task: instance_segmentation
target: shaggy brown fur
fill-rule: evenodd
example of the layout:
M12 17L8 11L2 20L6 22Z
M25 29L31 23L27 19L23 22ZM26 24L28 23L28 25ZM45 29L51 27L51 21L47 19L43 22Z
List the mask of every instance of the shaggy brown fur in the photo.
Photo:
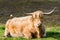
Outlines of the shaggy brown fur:
M34 37L39 38L43 35L45 34L42 34L43 32L45 32L45 28L43 26L40 25L42 24L41 16L43 12L42 11L39 12L39 11L33 12L33 14L29 16L26 16L26 17L19 17L17 18L17 17L8 20L5 27L5 34L4 35L5 35L5 37L7 37L7 35L9 35L9 32L12 37L25 37L25 38L32 38L33 36L34 35ZM44 31L41 31L44 30ZM32 35L32 34L34 34ZM43 28L44 28L44 29Z

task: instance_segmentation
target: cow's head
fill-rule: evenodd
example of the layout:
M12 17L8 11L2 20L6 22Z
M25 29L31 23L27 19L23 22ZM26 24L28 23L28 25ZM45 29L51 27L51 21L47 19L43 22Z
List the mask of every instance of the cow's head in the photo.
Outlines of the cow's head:
M32 13L28 13L31 14L32 14L34 20L34 24L38 26L39 25L42 23L42 15L45 14L51 14L56 8L53 9L53 10L47 13L44 12L39 10Z
M40 11L35 11L35 13L34 11L32 15L34 22L34 24L37 26L41 24L41 22L42 18L41 20L42 14L44 12Z

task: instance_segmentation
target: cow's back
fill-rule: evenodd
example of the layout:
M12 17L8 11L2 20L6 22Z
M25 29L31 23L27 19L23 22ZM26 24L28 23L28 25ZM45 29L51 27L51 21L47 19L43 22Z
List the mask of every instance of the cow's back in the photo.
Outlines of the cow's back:
M14 36L18 36L22 35L22 33L26 28L30 30L31 30L31 28L33 25L32 17L30 16L26 16L28 17L18 17L17 19L17 17L10 20L9 20L8 24L9 22L8 26L9 25L8 27L11 35ZM29 29L29 27L30 27L30 28Z

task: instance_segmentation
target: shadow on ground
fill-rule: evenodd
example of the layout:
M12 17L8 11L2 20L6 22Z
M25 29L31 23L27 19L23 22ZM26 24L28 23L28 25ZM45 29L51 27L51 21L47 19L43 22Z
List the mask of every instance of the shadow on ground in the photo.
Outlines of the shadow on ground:
M60 38L60 33L58 32L47 32L47 34L46 38L47 38L51 37L56 39L59 40Z

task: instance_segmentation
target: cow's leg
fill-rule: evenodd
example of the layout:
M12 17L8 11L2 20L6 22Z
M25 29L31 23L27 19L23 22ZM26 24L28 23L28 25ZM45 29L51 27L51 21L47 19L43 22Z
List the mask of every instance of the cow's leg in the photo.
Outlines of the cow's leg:
M36 31L37 31L36 37L39 38L40 38L40 33L38 27Z
M41 33L37 32L37 38L40 38L40 34Z
M32 38L31 33L26 33L24 34L25 38Z
M11 37L10 33L8 29L9 28L5 28L5 31L4 36L7 37Z
M24 36L24 38L32 38L32 35L31 34L28 30L23 32Z

